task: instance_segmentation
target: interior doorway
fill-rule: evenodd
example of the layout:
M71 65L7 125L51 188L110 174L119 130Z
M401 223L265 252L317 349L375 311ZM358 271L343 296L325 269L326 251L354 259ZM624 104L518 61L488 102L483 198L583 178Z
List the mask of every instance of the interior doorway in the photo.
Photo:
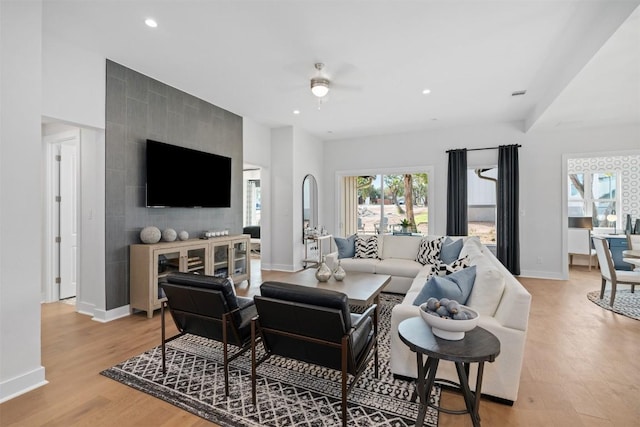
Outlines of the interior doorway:
M576 228L576 220L587 220L578 227L591 229L591 234L612 237L624 243L626 229L630 221L640 217L640 201L637 190L640 186L640 175L636 172L640 163L640 150L629 150L619 152L563 154L563 204L562 208L563 252L567 260L563 265L563 277L568 278L569 268L568 228ZM572 265L588 265L589 259L586 255L573 261Z
M80 129L76 128L71 129L47 135L43 138L46 152L47 170L46 215L47 219L46 234L48 261L45 283L45 301L50 302L62 300L71 300L77 296L79 281L79 184Z
M245 165L243 172L243 198L244 202L243 207L243 233L251 235L251 247L250 249L252 258L260 258L261 250L261 213L262 209L261 194L261 169L258 167L253 167Z

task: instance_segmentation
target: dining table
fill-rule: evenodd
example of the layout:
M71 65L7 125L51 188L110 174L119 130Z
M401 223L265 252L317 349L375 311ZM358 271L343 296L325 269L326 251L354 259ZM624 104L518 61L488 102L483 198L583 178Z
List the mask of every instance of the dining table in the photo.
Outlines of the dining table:
M628 258L640 258L640 249L625 249L627 250L623 250L622 253L623 257Z

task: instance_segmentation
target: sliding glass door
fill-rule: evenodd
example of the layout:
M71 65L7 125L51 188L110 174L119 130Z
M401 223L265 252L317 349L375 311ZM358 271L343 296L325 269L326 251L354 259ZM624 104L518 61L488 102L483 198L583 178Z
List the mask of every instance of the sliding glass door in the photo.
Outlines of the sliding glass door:
M345 236L356 233L363 234L409 234L413 233L428 234L428 173L400 173L398 174L377 174L343 177L342 196L342 220ZM349 227L351 217L355 219L355 227Z

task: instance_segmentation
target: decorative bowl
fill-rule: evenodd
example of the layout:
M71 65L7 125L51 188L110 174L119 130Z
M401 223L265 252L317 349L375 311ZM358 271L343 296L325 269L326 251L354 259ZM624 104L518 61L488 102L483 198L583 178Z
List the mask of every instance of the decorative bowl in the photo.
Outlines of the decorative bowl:
M445 318L427 313L426 308L426 303L423 303L420 307L420 314L423 319L432 329L433 334L438 337L447 340L460 340L464 338L466 331L470 331L477 326L479 318L479 313L476 311L466 306L462 305L460 306L462 310L472 314L475 317L465 320L455 320L451 318Z

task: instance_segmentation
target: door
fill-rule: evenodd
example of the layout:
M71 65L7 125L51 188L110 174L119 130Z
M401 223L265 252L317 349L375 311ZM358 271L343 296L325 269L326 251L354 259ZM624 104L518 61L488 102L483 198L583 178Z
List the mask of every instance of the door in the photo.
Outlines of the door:
M78 167L78 151L76 143L70 144L64 143L60 145L59 178L59 235L60 246L59 251L60 261L60 291L59 298L64 299L76 296L78 268L78 179L77 175Z

